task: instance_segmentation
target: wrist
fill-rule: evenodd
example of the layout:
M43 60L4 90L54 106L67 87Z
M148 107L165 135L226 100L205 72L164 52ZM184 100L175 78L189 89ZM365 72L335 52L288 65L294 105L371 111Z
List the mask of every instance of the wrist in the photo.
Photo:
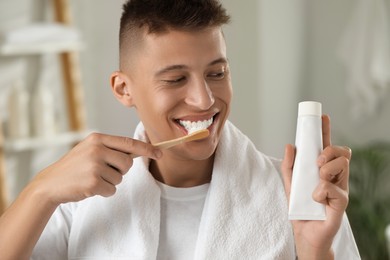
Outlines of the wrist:
M305 244L301 243L300 245L299 242L296 246L297 256L299 260L333 260L334 258L334 253L331 247L329 246L322 247L320 248L314 247L306 243Z
M52 199L52 197L46 188L44 184L39 181L34 180L26 186L26 188L21 192L21 196L24 200L28 200L31 204L37 206L35 207L39 207L37 209L45 211L52 212L58 207L60 203L58 203Z
M334 254L332 249L330 249L326 251L310 252L298 252L297 250L297 259L300 260L334 260Z
M334 258L334 253L332 247L332 242L325 242L323 241L316 244L312 244L309 240L299 236L295 235L296 252L299 260L333 260Z

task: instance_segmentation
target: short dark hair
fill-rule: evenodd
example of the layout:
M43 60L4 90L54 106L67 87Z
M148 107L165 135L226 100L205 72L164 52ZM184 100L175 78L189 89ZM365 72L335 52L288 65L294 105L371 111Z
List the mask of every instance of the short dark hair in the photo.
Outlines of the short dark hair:
M120 22L119 42L121 55L123 51L123 48L127 48L131 39L136 39L142 36L138 33L146 28L148 33L161 33L170 29L187 31L204 29L206 27L221 26L230 22L230 18L222 4L217 0L129 0L123 4L123 10Z

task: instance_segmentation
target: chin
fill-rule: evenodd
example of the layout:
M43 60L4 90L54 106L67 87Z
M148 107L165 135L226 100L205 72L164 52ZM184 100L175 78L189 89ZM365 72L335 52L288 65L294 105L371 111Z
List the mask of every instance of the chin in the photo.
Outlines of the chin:
M205 140L200 142L191 142L175 147L170 150L170 152L174 153L176 156L184 159L197 161L206 160L212 157L214 154L216 150L216 145L205 144Z
M191 159L195 161L200 161L209 159L214 156L215 150L213 152L207 153L195 154L191 156Z

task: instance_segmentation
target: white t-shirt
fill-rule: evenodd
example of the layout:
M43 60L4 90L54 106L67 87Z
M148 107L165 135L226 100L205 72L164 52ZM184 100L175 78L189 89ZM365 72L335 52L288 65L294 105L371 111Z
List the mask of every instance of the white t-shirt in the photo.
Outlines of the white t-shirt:
M178 188L169 186L159 182L157 182L161 190L161 216L159 240L157 259L161 260L190 259L193 257L197 239L199 226L206 196L209 188L209 184L206 184L189 188Z

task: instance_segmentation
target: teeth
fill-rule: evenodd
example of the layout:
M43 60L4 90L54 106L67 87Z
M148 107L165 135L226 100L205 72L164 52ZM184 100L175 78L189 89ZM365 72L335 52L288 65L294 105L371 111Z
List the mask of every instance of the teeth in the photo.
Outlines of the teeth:
M210 118L210 119L202 121L192 122L194 121L189 121L179 120L179 123L187 130L188 134L190 134L194 132L199 130L206 129L213 123L213 118Z

